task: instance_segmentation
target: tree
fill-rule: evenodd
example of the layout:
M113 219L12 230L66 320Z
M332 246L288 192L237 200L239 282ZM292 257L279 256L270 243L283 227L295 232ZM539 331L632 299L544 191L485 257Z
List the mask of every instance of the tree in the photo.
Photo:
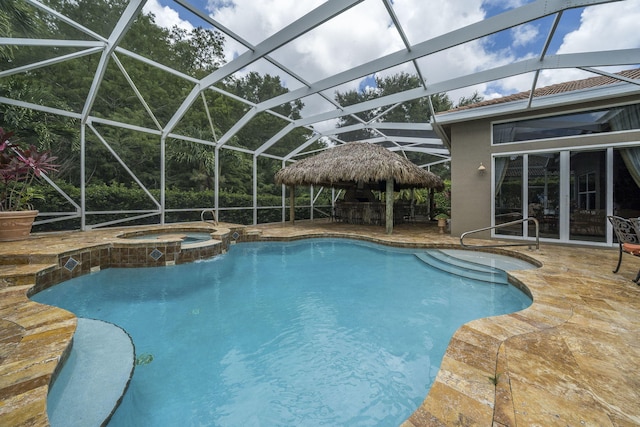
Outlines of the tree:
M476 91L469 97L461 97L458 102L456 107L460 107L465 106L472 105L483 101L485 99Z
M376 83L375 88L369 88L359 91L353 90L343 93L337 92L335 98L337 102L344 106L348 106L416 88L422 84L418 76L402 72L391 76L382 77L376 77ZM379 122L401 122L405 123L418 122L423 122L431 117L431 109L428 98L424 97L404 102L391 110L392 105L387 105L371 110L358 113L356 116L364 122L368 122L379 116ZM435 111L445 111L452 108L453 105L447 94L437 94L430 97ZM342 139L351 140L366 139L373 135L371 131L365 130L351 132L347 135L341 135ZM338 122L338 128L358 123L357 119L351 116L342 116Z
M40 33L41 27L40 22L36 19L36 15L31 7L26 4L26 3L14 0L0 0L0 37L25 36L27 33L32 35ZM11 61L14 57L14 48L10 45L0 45L0 60L4 60Z
M167 141L167 158L169 177L169 185L178 188L194 188L198 190L209 190L214 188L213 181L216 173L215 164L215 149L211 146L190 141L172 140ZM200 128L193 131L201 133L200 139L207 139Z
M199 27L195 28L190 32L184 29L174 26L171 30L168 38L170 42L169 46L172 54L172 66L182 70L186 73L198 78L202 78L214 71L222 65L224 61L224 37L219 32Z

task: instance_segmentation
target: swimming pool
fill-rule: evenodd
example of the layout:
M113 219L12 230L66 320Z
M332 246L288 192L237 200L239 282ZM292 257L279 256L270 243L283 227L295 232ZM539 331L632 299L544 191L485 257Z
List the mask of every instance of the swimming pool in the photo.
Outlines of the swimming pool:
M357 241L316 239L287 243L245 243L236 245L226 254L204 262L176 266L141 269L110 269L68 281L35 295L33 300L63 307L81 316L109 321L122 327L133 337L139 362L127 392L109 426L148 425L158 426L189 425L288 425L399 425L420 405L435 377L450 337L457 328L473 319L516 311L527 307L532 301L513 286L475 281L434 270L414 255L415 250L395 249Z

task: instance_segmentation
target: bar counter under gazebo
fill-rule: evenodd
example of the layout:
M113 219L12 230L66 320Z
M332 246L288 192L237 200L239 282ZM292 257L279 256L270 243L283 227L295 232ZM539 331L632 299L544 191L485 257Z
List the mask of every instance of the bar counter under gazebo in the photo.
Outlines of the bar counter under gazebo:
M347 198L337 209L343 220L350 222L370 223L385 222L387 234L392 234L394 219L394 201L393 192L408 188L432 188L440 192L445 186L440 177L419 167L407 159L381 146L372 143L352 142L330 148L314 156L308 157L283 168L274 175L276 183L292 187L291 196L296 185L307 185L322 186L347 190ZM385 189L385 204L378 202L367 195L370 189ZM293 217L294 200L292 196L291 203L291 221ZM355 192L354 198L348 195L350 191ZM358 198L358 192L365 195Z

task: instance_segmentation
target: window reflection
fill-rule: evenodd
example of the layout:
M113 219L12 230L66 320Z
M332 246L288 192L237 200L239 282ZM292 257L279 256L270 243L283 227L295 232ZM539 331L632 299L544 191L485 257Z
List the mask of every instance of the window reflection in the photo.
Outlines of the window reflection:
M496 157L494 163L496 184L495 193L495 224L498 225L524 218L522 212L523 160L523 156L511 156L509 157ZM517 225L496 229L496 234L512 235L519 236L523 236L522 223Z
M494 162L495 181L494 224L498 225L521 219L525 216L538 219L541 238L578 241L605 242L607 237L607 215L613 214L627 218L640 216L640 146L630 146L613 149L613 166L611 187L607 183L607 149L570 151L568 168L561 168L561 151L495 157ZM494 230L496 235L523 236L524 229L522 223ZM568 189L568 198L562 206L560 194L563 184ZM535 236L535 225L527 223L529 237ZM611 197L613 201L613 209L610 213L606 203ZM612 197L608 193L608 188L614 188ZM527 170L523 169L524 164L528 165Z
M613 165L613 214L625 218L640 217L640 147L629 147L614 150Z
M606 150L571 152L570 163L571 200L570 205L570 240L605 241L607 221L606 216Z
M513 122L496 124L493 125L493 144L497 144L584 135L629 130L640 129L640 103L626 106L614 107L606 109L525 120Z
M559 167L560 153L555 153L528 155L528 161L529 165L528 172L528 216L538 219L540 230L540 237L559 239L560 181L560 171ZM535 236L535 225L529 222L529 236Z

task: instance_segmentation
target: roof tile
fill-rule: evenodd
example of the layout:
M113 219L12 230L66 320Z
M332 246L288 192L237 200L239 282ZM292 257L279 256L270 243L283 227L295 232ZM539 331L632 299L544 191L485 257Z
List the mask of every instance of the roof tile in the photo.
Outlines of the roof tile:
M597 87L621 82L620 80L606 76L597 76L590 78L561 83L535 89L534 94L534 98ZM465 110L515 101L519 100L528 99L531 91L527 91L509 95L499 98L492 99L469 105L455 108L446 112L452 112ZM623 77L633 79L640 79L640 68L637 68L614 73Z

